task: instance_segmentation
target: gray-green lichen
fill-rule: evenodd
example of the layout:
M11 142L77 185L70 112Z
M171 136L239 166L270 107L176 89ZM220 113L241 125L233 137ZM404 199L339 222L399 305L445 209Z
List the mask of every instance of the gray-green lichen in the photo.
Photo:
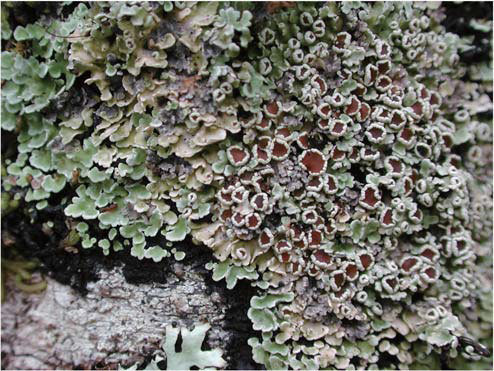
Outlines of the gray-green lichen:
M445 358L453 368L489 368L489 359L478 341L492 349L492 171L492 122L484 116L492 107L492 64L463 65L458 54L469 50L472 40L446 31L441 22L445 15L440 3L352 2L255 4L220 2L80 3L63 22L46 19L10 30L7 21L12 6L3 5L2 39L28 45L21 53L16 46L2 52L2 129L17 132L19 156L8 164L3 183L5 191L23 191L24 199L44 209L53 194L62 192L64 209L83 248L102 248L105 254L127 248L133 256L158 260L174 255L173 244L188 237L211 248L217 261L208 263L215 280L224 279L232 290L239 279L249 279L261 294L253 298L248 315L261 337L250 339L254 360L269 369L439 368ZM492 32L492 21L472 22L473 29Z
M203 369L214 370L218 368L224 368L227 364L222 357L222 353L221 349L205 350L201 350L202 345L205 340L206 334L210 327L209 323L195 324L193 331L186 328L177 328L170 325L166 327L166 333L165 338L162 344L162 352L164 356L156 355L152 361L143 370L161 370L160 362L166 360L166 370L188 370L192 367ZM138 365L136 364L128 368L121 368L124 370L137 370ZM180 351L175 350L180 346Z

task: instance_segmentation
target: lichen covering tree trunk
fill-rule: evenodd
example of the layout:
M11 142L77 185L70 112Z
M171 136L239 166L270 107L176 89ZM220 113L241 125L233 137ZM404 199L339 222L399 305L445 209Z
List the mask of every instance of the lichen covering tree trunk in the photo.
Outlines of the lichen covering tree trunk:
M492 367L492 98L492 3L386 2L1 2L2 243L2 277L7 289L2 322L2 365L21 368L116 367L180 368L353 369L461 368L488 369ZM22 293L44 289L43 293L31 296ZM48 277L37 280L40 271Z

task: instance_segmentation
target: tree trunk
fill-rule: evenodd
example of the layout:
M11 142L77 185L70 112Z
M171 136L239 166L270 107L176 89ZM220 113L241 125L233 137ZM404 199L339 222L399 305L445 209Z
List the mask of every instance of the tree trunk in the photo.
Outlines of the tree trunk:
M120 365L130 366L136 363L141 363L160 350L160 344L165 335L165 326L172 324L182 327L190 327L198 323L207 322L212 326L205 341L210 348L225 348L233 333L224 330L226 303L216 291L208 295L208 287L202 275L193 271L191 267L176 263L175 274L170 274L165 284L154 283L137 285L127 283L120 268L99 271L100 279L87 285L88 293L86 297L69 287L49 278L47 290L40 294L27 294L15 289L9 281L6 299L2 306L2 369L85 369L102 367L116 369Z

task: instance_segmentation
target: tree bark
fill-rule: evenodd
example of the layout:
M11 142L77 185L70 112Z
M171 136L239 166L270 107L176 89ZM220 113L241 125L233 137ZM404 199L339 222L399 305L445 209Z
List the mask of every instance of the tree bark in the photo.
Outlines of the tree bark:
M40 294L28 294L18 291L9 282L6 300L2 306L2 369L70 369L107 368L116 369L119 365L128 366L151 359L151 355L160 353L160 344L165 335L165 326L172 324L182 327L190 327L198 323L207 322L212 326L205 341L210 348L223 348L229 343L232 333L224 330L225 324L226 302L215 292L208 296L208 288L203 276L193 271L191 267L177 263L174 267L175 274L170 274L166 284L155 283L136 285L127 283L119 267L109 271L100 270L100 280L88 284L88 294L84 297L69 287L49 278L47 290Z

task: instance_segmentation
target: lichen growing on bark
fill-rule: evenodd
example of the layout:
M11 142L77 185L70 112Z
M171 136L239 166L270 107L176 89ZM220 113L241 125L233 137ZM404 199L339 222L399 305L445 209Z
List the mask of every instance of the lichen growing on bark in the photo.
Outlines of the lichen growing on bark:
M101 249L107 255L123 250L142 260L184 259L174 244L189 238L210 248L216 258L206 265L215 281L224 280L233 291L239 280L249 280L258 291L247 314L259 336L250 339L254 360L269 369L490 367L492 346L492 130L492 41L492 18L475 14L460 34L453 32L450 8L437 2L232 3L228 2L97 2L54 5L51 12L41 9L34 19L22 17L21 11L37 5L2 3L2 130L17 139L14 152L4 160L2 191L40 211L50 206L54 199L64 207L72 249ZM490 58L465 63L481 47Z

